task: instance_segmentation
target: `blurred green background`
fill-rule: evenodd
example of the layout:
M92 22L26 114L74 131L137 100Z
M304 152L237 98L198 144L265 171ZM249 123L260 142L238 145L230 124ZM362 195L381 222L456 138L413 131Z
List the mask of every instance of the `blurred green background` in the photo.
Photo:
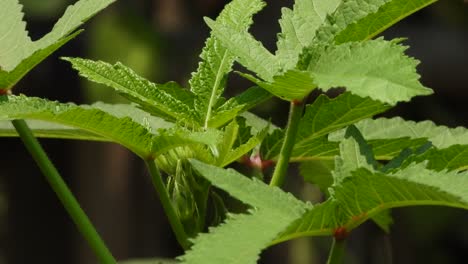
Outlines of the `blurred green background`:
M110 90L79 78L67 63L57 59L61 56L76 56L111 62L121 61L143 76L155 82L175 80L185 85L198 63L198 55L209 32L203 21L202 16L215 17L228 1L202 0L120 0L85 24L86 31L36 68L17 86L17 92L64 102L89 103L96 101L119 102L125 101ZM142 162L120 146L102 143L50 140L40 140L117 258L172 257L182 254L173 236ZM95 259L31 159L17 139L0 139L2 145L0 182L0 263L96 263ZM407 119L416 120L430 119L439 124L468 127L468 2L461 0L441 0L436 4L406 19L382 34L387 38L405 37L410 47L408 53L422 61L418 69L425 85L436 90L433 96L416 98L410 103L400 104L386 116L400 115ZM468 212L454 209L430 207L393 210L395 223L389 236L384 234L372 224L365 224L353 233L350 238L347 263L465 263L468 258ZM329 240L322 238L298 240L275 246L262 254L261 263L325 263ZM36 39L48 32L72 0L21 0L32 39ZM275 47L275 37L279 27L276 21L280 14L280 7L292 5L292 0L268 1L268 7L256 17L252 32L272 51ZM276 125L284 125L287 114L287 104L278 100L271 100L255 109L256 114L272 119ZM249 83L234 75L230 80L227 95L233 95L248 87ZM312 192L310 186L302 187L300 177L291 177L295 180L287 187L305 194Z

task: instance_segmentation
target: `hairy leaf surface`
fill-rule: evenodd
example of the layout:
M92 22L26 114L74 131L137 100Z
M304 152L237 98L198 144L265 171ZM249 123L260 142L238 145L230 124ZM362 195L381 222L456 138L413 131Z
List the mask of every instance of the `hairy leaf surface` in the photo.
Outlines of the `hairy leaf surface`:
M210 131L205 132L208 134L194 133L187 131L171 130L165 131L161 130L157 135L150 132L151 125L142 125L134 121L129 116L122 117L118 117L99 109L88 106L78 106L70 103L66 104L33 97L17 96L2 96L0 103L0 120L25 119L32 119L46 121L79 128L109 139L126 147L141 157L145 159L156 156L170 149L180 146L194 144L212 144L213 138Z
M194 72L190 81L191 91L196 95L195 104L195 109L199 112L204 123L203 125L207 127L212 117L212 113L224 90L227 76L231 69L235 58L213 35L206 40L205 46L200 56L202 60L198 66L198 70ZM252 22L252 16L264 7L264 2L259 0L236 0L227 5L216 20L217 23L228 25L232 27L237 31L246 31Z
M212 32L216 38L220 40L222 44L236 56L238 61L244 66L255 73L261 78L267 81L272 81L274 75L279 71L280 66L274 55L269 52L263 45L262 43L258 41L251 35L247 32L237 30L231 26L220 23L206 18L205 21L212 30Z
M112 87L123 96L141 105L142 108L158 116L162 112L164 117L168 116L180 121L184 121L190 124L197 124L198 118L193 110L194 96L190 91L184 89L174 82L169 82L162 85L155 84L137 75L134 71L120 63L113 65L100 61L95 61L77 58L64 58L72 63L74 69L78 71L80 75L92 81Z
M419 10L437 1L438 0L414 0L410 1L406 0L394 0L388 2L382 6L374 13L370 14L350 25L336 35L334 39L336 43L342 43L352 41L359 41L372 38L402 19Z
M157 134L158 129L167 129L172 128L175 124L167 122L162 119L153 116L132 105L124 104L109 104L98 102L91 105L91 107L101 110L119 118L130 117L134 122L138 123L146 128L151 132ZM99 141L110 141L111 139L78 128L37 120L27 120L28 126L33 130L35 137L84 140ZM9 121L0 121L0 137L16 137L18 135L15 129Z
M311 64L307 67L318 87L324 90L336 87L346 87L347 90L357 95L364 97L369 97L392 105L402 101L409 101L413 96L431 94L432 90L424 87L419 81L419 76L416 71L417 61L405 55L404 51L408 48L393 41L389 42L381 39L371 41L347 43L337 46L333 46L326 49L315 64Z
M317 30L324 22L328 14L331 14L341 2L341 0L296 0L292 10L288 8L282 8L282 16L279 21L281 28L281 32L278 36L278 40L277 45L278 49L276 55L281 64L282 68L287 69L291 69L295 67L300 53L304 47L306 47L311 44Z

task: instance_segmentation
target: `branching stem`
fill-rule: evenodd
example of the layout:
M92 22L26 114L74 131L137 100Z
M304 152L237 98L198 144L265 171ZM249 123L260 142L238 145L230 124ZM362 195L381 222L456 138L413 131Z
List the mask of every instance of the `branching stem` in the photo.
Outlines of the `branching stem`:
M89 245L94 252L101 263L106 264L113 264L117 263L116 261L108 249L74 196L67 186L41 146L24 120L13 120L12 123L19 135L25 146L37 164L68 213L80 232L87 241Z
M281 186L285 179L287 171L290 158L294 145L300 121L304 108L304 101L292 101L290 106L290 110L287 124L286 133L283 143L276 166L269 186Z
M153 185L157 191L158 195L173 231L175 234L176 238L179 243L184 249L188 249L190 247L190 243L186 234L183 226L173 206L166 187L164 183L159 169L156 164L154 160L146 160L146 165L150 173Z

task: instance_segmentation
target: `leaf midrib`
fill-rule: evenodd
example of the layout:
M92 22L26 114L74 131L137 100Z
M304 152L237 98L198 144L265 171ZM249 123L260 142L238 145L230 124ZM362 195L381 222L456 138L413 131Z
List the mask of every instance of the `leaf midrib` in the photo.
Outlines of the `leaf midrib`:
M212 89L209 102L207 107L207 111L204 123L204 129L208 128L209 121L211 118L212 110L216 95L216 91L217 91L221 82L222 76L224 76L223 72L222 74L222 69L224 69L228 55L228 51L226 50L225 49L221 63L217 70L216 75L215 82L212 88ZM215 41L217 41L216 38Z

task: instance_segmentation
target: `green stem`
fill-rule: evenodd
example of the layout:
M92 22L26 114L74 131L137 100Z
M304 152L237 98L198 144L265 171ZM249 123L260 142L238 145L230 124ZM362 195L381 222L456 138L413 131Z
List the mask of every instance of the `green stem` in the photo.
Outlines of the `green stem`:
M61 202L81 233L87 241L89 245L99 259L100 263L107 264L113 264L117 263L90 221L67 186L41 146L24 120L13 120L12 123L24 144L37 164Z
M343 263L343 257L345 253L345 240L338 240L334 238L332 243L332 247L331 247L328 259L327 264L339 264Z
M291 101L289 116L286 130L286 134L283 143L271 181L269 186L281 186L285 179L290 158L294 145L300 121L304 108L304 101Z
M173 231L175 234L176 238L179 243L184 249L188 249L190 247L190 243L184 229L182 224L172 204L170 197L159 170L154 160L145 161L151 177L153 185L157 191L158 195Z

